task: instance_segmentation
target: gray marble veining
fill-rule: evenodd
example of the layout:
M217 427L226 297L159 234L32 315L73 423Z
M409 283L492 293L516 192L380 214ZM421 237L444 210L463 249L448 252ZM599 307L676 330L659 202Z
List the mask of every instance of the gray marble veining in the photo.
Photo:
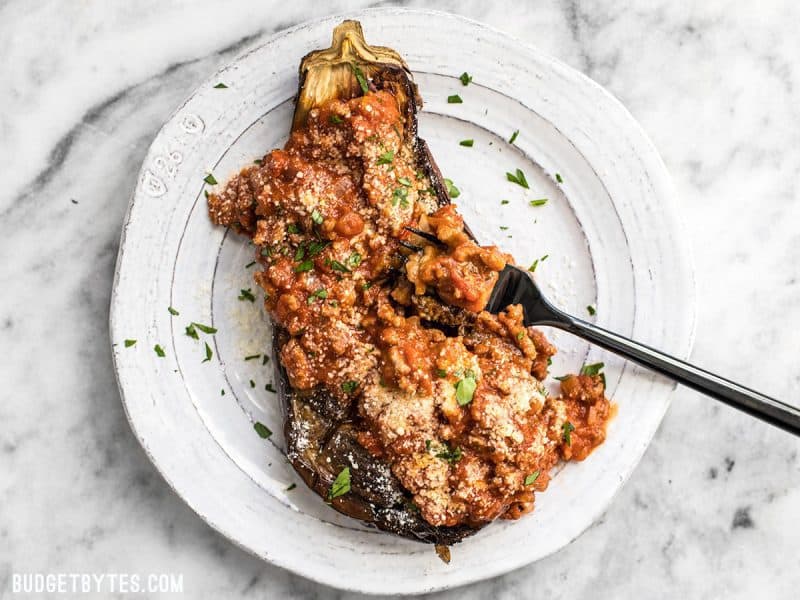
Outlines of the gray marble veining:
M173 494L149 462L129 429L117 392L108 348L107 312L121 221L144 153L163 120L207 74L265 36L320 13L310 2L170 4L156 1L40 3L12 0L0 3L0 164L4 165L0 210L0 336L4 358L0 366L0 597L7 597L12 571L182 572L190 598L339 598L345 595L259 562L216 534ZM442 2L434 6L487 22L573 65L612 91L642 124L672 172L698 272L698 329L693 361L795 403L800 385L800 65L796 31L800 10L795 2L601 2L482 3ZM549 558L505 576L439 595L462 600L530 597L795 598L800 584L800 441L681 388L645 459L601 520L569 547ZM328 13L365 7L366 2L328 2Z

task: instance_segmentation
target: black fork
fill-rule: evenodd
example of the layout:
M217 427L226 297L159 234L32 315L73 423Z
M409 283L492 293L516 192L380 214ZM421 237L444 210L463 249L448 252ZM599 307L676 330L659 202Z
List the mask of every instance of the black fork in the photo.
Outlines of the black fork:
M508 265L502 271L486 308L489 312L496 313L513 304L522 304L525 326L536 325L552 326L569 332L711 397L794 434L800 436L800 409L794 407L728 380L652 348L567 314L553 306L544 296L528 271Z

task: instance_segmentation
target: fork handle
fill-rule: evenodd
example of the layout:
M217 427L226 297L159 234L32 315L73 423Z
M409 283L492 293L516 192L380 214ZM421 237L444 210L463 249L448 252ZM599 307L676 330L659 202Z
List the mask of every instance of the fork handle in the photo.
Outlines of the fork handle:
M722 402L791 433L800 436L800 409L787 404L702 369L652 348L577 318L555 310L554 319L540 323L563 329L606 349Z

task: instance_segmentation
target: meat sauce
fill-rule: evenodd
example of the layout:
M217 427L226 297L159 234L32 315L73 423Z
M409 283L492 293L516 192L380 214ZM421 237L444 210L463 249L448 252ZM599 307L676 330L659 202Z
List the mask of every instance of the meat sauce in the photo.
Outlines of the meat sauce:
M232 178L221 193L208 196L211 220L253 238L261 268L254 278L265 294L265 305L274 322L289 335L279 354L292 388L302 391L321 390L358 415L359 441L369 452L387 462L423 516L431 525L481 524L499 517L515 519L533 509L534 492L547 489L550 469L560 460L582 460L603 441L611 410L600 375L575 375L562 380L560 397L549 396L542 382L555 349L538 330L522 326L522 307L513 305L496 316L483 310L501 269L514 260L495 247L479 247L464 230L464 224L454 205L439 206L429 178L418 169L412 145L405 141L403 122L393 95L379 90L347 101L331 101L311 111L305 128L294 131L286 144ZM403 229L408 225L435 235L442 243L433 245ZM423 248L418 252L409 251L408 243Z

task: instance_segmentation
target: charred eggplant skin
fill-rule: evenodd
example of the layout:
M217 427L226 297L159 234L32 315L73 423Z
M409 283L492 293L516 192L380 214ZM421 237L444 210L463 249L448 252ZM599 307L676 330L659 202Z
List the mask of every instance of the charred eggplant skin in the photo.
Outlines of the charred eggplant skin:
M293 389L279 359L280 351L290 336L276 325L273 343L275 378L284 415L284 431L287 444L287 457L306 485L340 512L398 536L430 544L451 545L476 532L479 528L466 525L451 527L436 527L425 521L411 501L410 495L391 472L388 464L375 458L357 442L354 429L355 406L343 407L321 390L307 393ZM299 77L300 83L291 130L304 128L310 110L332 99L346 100L362 95L363 91L355 74L357 69L366 76L372 89L390 91L397 100L405 121L406 143L412 144L418 168L428 176L439 205L449 204L450 200L442 176L431 155L427 143L417 136L417 112L421 107L421 100L408 68L399 54L388 48L370 46L365 42L360 22L345 21L334 29L331 48L310 53L301 61ZM345 467L351 468L351 491L332 500L327 497L337 474Z

